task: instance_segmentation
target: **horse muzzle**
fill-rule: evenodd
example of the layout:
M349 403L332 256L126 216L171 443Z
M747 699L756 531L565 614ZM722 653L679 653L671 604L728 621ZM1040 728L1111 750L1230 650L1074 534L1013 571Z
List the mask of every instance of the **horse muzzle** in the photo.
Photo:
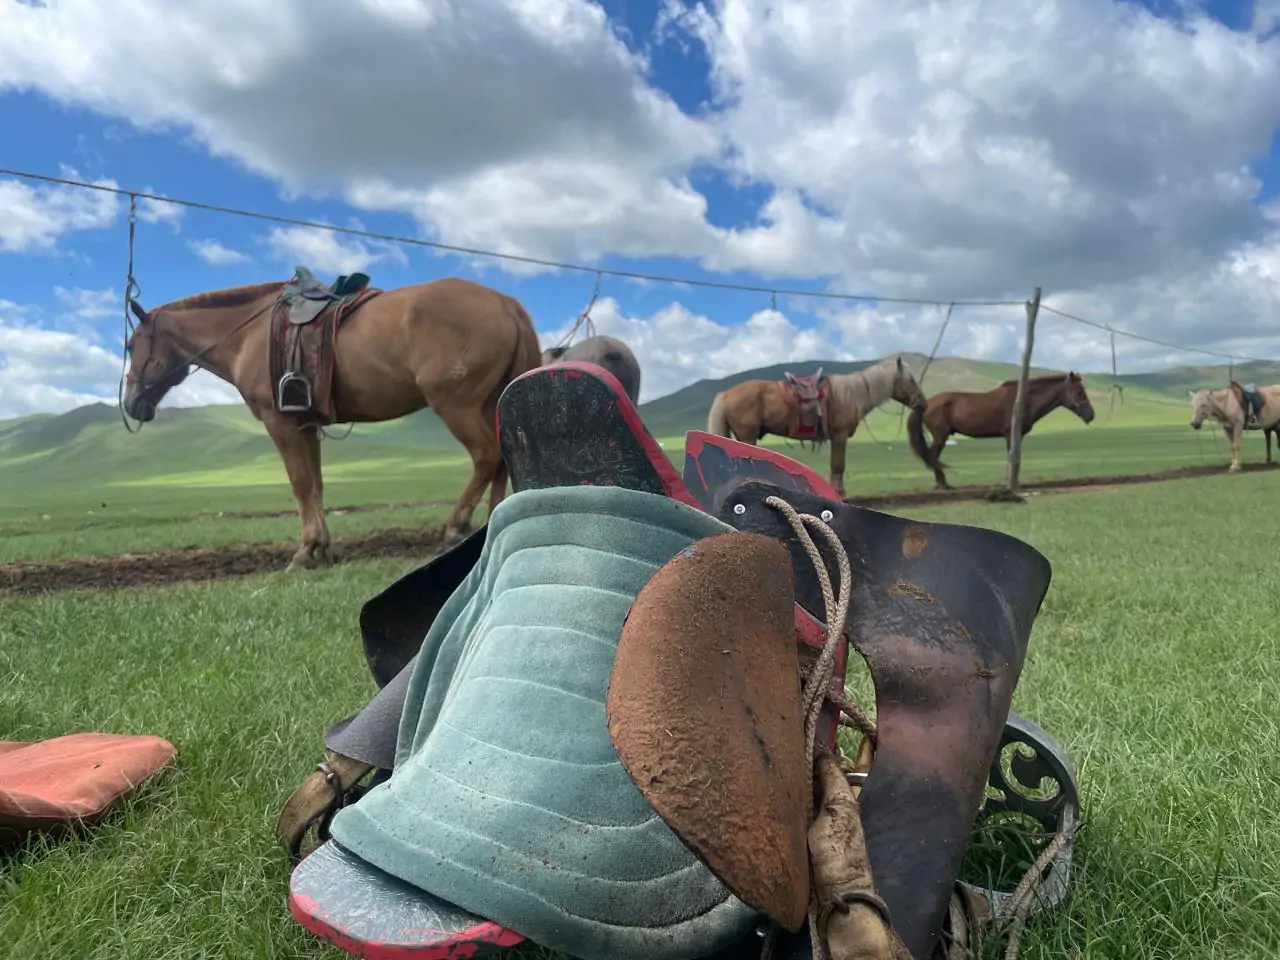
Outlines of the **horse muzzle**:
M1194 419L1190 422L1190 426L1197 431L1201 429L1202 425L1202 419Z
M130 397L126 395L122 405L125 413L134 420L141 423L151 422L156 416L157 408L155 403L141 396Z

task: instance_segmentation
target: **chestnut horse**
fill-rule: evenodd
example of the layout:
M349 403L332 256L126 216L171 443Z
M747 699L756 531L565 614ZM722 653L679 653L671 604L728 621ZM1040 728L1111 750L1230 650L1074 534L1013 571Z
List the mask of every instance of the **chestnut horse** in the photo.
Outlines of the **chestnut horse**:
M1212 418L1221 423L1230 443L1231 457L1228 473L1241 471L1241 451L1246 420L1238 385L1233 381L1230 387L1189 391L1193 416L1190 425L1198 431L1206 418ZM1262 429L1267 443L1267 462L1271 462L1270 432L1280 425L1280 384L1258 388L1258 393L1263 401L1256 429Z
M934 473L937 489L950 489L939 457L947 440L954 432L973 438L1005 438L1007 450L1011 441L1011 418L1019 380L1013 378L986 392L945 391L932 396L923 411L916 409L910 413L907 425L909 443L913 451ZM1021 432L1024 437L1039 420L1058 407L1070 409L1087 425L1094 419L1094 411L1080 376L1074 372L1029 378ZM933 439L932 445L926 444L922 427L928 427Z
M529 315L516 299L464 279L449 278L379 292L354 308L340 324L334 342L332 400L340 423L392 421L431 406L470 454L474 469L447 522L446 541L458 540L470 529L472 516L488 484L490 512L506 494L507 473L494 430L498 396L512 379L541 364L538 337ZM279 412L269 366L272 311L286 283L270 282L202 293L146 310L130 297L129 306L139 322L126 344L130 360L122 411L141 423L154 419L159 401L198 365L234 386L272 439L282 459L299 509L302 539L288 569L318 566L332 562L331 540L324 513L319 432L290 413Z
M823 438L831 441L830 482L842 498L845 494L844 480L847 441L855 432L859 423L873 410L890 399L915 409L924 408L926 397L901 356L887 359L855 373L828 375L825 379L828 391L826 433ZM755 445L766 434L789 437L793 411L786 381L755 379L741 382L717 394L709 411L707 432Z

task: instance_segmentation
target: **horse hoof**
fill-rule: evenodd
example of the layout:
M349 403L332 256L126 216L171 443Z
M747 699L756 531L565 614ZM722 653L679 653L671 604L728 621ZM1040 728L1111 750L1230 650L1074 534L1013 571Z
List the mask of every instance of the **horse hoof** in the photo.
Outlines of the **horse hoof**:
M470 525L456 526L451 525L445 527L443 538L444 544L449 545L459 543L469 535L470 531Z
M304 548L296 553L286 568L286 573L299 570L315 569L332 565L334 561L333 555L327 544L310 548Z
M1227 471L1230 473L1238 473L1242 471L1241 465L1237 464L1232 464Z

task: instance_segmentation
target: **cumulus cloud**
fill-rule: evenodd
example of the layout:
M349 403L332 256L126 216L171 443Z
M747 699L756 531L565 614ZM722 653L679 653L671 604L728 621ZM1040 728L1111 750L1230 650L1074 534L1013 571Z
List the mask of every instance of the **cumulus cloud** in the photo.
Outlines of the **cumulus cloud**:
M71 329L57 329L40 321L41 311L0 299L0 420L41 412L62 412L93 402L117 403L122 361L118 348L103 347L94 334L77 322L70 322ZM242 402L236 390L204 371L198 371L166 397L166 406L196 406L214 403ZM88 304L91 312L96 309L93 295L112 291L75 291L63 291L74 315L75 304ZM56 320L60 327L69 324L65 316Z
M241 252L226 246L216 239L205 238L188 242L188 248L203 262L212 266L220 266L235 265L247 262L249 257Z
M62 302L72 316L82 319L95 319L113 315L122 308L120 297L113 288L100 289L68 288L54 286L54 293L58 300Z
M395 244L375 241L343 240L340 235L330 231L303 227L272 228L268 241L276 258L292 265L300 264L322 273L346 274L367 270L375 264L382 262L407 263L407 257L401 248Z
M10 303L0 302L0 419L44 411L59 412L114 395L120 369L120 358L76 333L41 328L30 323L27 312Z
M193 0L177 15L164 0L135 0L108 8L92 0L63 0L41 5L7 4L0 8L0 88L33 86L65 102L83 104L148 129L180 124L213 151L278 179L291 191L336 192L414 212L441 239L465 236L473 219L493 220L490 205L525 219L529 239L510 233L501 218L482 234L486 244L524 253L531 242L556 255L577 251L572 240L583 226L597 223L594 254L614 245L647 217L656 216L687 234L708 236L700 198L685 178L691 164L719 147L715 133L645 81L646 64L615 35L601 6L581 0L471 0L461 3L366 0L326 4L323 17L308 0L261 4L240 0ZM578 204L592 207L585 218L571 216ZM570 200L581 180L590 196ZM245 43L253 35L272 38L268 44Z
M626 315L613 297L599 297L590 311L595 334L615 336L629 345L642 369L641 402L652 400L702 378L716 379L749 368L783 362L830 356L830 346L821 331L801 329L780 312L770 309L756 312L743 324L725 325L691 311L676 300L646 317ZM576 322L576 318L556 328L540 332L541 341L545 347L562 342ZM580 330L574 340L582 340L589 333Z
M1252 26L1254 32L1260 36L1267 36L1280 27L1280 0L1255 0L1253 21Z
M173 229L175 233L179 231L185 210L182 206L172 203L168 203L148 197L138 199L137 216L139 221L150 224L167 224ZM158 193L150 185L143 187L143 192L154 196Z
M0 252L19 253L48 252L54 249L56 241L64 234L103 228L113 223L119 211L118 198L113 194L58 185L42 184L33 185L13 179L3 179L0 185ZM60 169L64 178L79 179L78 171L65 166ZM114 180L98 180L92 182L111 187L117 186ZM6 15L0 9L0 35ZM5 43L0 38L0 50ZM0 65L0 77L4 68Z

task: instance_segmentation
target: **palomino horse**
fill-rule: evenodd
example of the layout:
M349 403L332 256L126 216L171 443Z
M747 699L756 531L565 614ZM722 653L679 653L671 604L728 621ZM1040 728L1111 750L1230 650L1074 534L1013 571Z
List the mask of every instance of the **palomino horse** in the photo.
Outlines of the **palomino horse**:
M1221 423L1228 437L1231 449L1231 460L1228 471L1233 473L1241 470L1241 450L1246 418L1238 385L1233 382L1231 386L1217 389L1206 388L1196 391L1189 391L1193 415L1190 425L1198 431L1206 418L1212 418ZM1280 384L1258 388L1258 394L1263 398L1263 406L1258 415L1258 428L1266 432L1275 430L1280 423ZM1267 436L1267 459L1270 463L1270 438Z
M953 433L975 438L1004 437L1007 450L1011 441L1011 419L1018 383L1014 378L987 392L946 391L932 396L923 411L914 409L908 417L908 437L912 450L934 473L937 489L950 489L940 457L944 444ZM1074 372L1029 378L1021 432L1024 437L1039 420L1058 407L1070 409L1087 425L1094 419L1095 414L1080 376ZM922 427L928 427L933 439L932 445L926 445Z
M613 337L601 335L586 338L571 346L559 346L550 348L542 352L542 365L558 362L586 362L598 365L609 371L620 383L633 404L638 405L641 380L640 367L633 353L625 343Z
M446 540L459 539L468 530L486 484L490 487L490 512L506 493L507 473L494 430L497 399L510 380L540 365L539 339L529 316L518 300L464 279L449 278L380 292L355 307L338 327L333 350L332 400L339 422L378 422L399 418L431 406L472 457L473 473L455 505L446 528ZM269 364L272 312L285 283L270 282L197 294L147 311L131 298L129 304L139 323L126 345L131 360L122 401L123 412L142 423L153 419L161 399L197 365L233 385L268 432L284 463L300 515L301 541L288 569L331 563L330 535L324 513L319 432L278 410Z
M828 392L825 437L831 441L830 482L842 498L845 494L844 480L847 441L855 432L859 423L873 410L890 399L915 409L923 408L928 400L901 356L887 359L858 372L828 376L825 380ZM790 437L794 411L790 400L788 382L800 379L788 375L787 381L757 379L741 382L716 395L708 414L707 432L755 445L766 434Z

